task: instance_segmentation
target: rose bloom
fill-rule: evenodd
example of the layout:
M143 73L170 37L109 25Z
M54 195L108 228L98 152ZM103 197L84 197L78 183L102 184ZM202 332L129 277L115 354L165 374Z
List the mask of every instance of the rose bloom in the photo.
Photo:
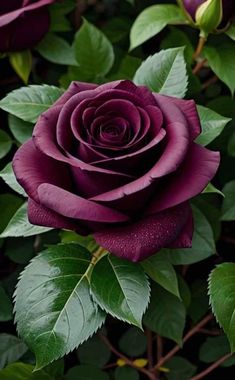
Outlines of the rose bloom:
M235 12L235 0L222 0L223 14L223 18L221 23L221 27L225 26L228 22L233 16ZM182 0L182 3L187 12L191 15L191 17L195 20L196 11L200 5L206 2L206 0Z
M13 166L16 177L29 196L28 217L32 224L72 230L84 235L91 233L100 245L117 256L134 261L139 261L155 253L163 247L182 248L191 246L193 227L192 215L189 200L202 191L213 177L219 165L219 153L211 151L195 143L194 139L201 133L200 123L194 101L174 98L150 92L146 87L134 85L131 81L124 80L101 85L73 82L61 98L47 111L41 115L34 129L33 138L21 146L14 157Z
M50 18L48 9L48 5L56 1L54 0L0 0L0 52L18 51L32 47L39 42L49 29L50 23Z

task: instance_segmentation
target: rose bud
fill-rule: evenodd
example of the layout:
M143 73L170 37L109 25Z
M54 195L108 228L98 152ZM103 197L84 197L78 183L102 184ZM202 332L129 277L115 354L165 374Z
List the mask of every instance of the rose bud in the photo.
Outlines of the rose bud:
M192 20L203 30L207 33L209 33L216 29L225 27L234 15L235 11L235 4L234 0L180 0L180 3L190 18Z
M2 0L0 3L0 52L18 51L30 48L39 42L49 29L50 23L50 19L48 5L56 1L54 0Z
M17 180L29 195L28 210L28 219L33 224L71 230L84 235L93 234L98 244L115 255L133 261L142 260L163 248L182 248L191 247L193 228L192 213L189 200L200 193L214 176L219 165L220 155L194 142L201 130L198 114L193 100L183 100L150 92L146 87L136 85L130 81L122 80L101 85L73 82L68 89L54 105L40 116L33 131L33 137L19 148L13 160L13 167Z

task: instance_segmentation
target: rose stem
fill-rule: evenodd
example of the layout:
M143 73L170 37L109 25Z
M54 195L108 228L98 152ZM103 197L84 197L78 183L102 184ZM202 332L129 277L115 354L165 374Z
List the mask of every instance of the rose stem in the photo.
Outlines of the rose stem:
M211 313L204 318L195 326L187 333L183 339L183 343L184 343L190 339L193 335L200 331L201 328L205 325L211 320L213 319L213 315ZM153 371L157 371L161 366L178 352L181 348L181 346L177 345L173 348L173 349L168 352L164 357L162 357L154 367L152 370Z
M218 80L217 76L214 75L214 76L207 80L202 86L202 90L205 90L206 89L211 85L217 82Z
M163 355L162 356L163 352L163 340L161 336L157 335L157 361L160 361Z
M152 345L153 340L152 331L150 329L146 329L145 333L147 338L147 352L148 364L148 368L151 369L152 369L153 365L153 343Z
M230 353L226 355L219 359L214 363L206 369L200 373L190 379L191 380L199 380L203 378L210 373L215 369L221 365L224 361L231 357L232 354Z
M151 380L158 380L155 374L144 368L140 367L139 367L133 363L130 359L118 351L111 343L108 339L107 337L100 333L99 334L100 339L106 344L106 345L110 350L112 352L118 357L122 359L123 359L126 364L144 374Z
M200 55L206 42L206 38L202 37L200 37L198 41L198 44L193 56L193 59L196 60Z
M192 71L193 74L195 75L200 72L200 71L204 66L207 60L205 59L202 60L198 62L197 63L194 67Z

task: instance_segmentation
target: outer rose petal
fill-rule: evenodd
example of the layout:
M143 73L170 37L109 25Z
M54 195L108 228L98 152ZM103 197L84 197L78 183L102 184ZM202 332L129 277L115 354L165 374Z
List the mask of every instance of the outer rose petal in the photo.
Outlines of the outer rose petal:
M191 248L192 246L192 240L194 228L193 217L191 209L187 220L180 234L175 241L174 241L166 248Z
M126 259L136 262L144 259L160 250L161 248L168 247L172 242L176 240L189 217L190 211L190 207L187 202L179 206L145 218L135 223L121 227L108 228L99 232L94 233L94 237L98 244L99 244L113 254L125 259Z
M29 197L28 204L28 218L31 223L37 225L55 228L62 229L66 229L71 230L83 235L87 235L89 233L86 229L82 227L77 225L73 220L60 215L53 211L35 202Z
M24 14L25 12L32 11L45 6L51 4L55 2L55 0L40 0L28 5L25 7L21 7L21 8L3 15L1 16L0 17L0 27L7 25L16 19L20 16Z
M59 186L68 190L71 186L71 179L68 171L66 166L62 163L54 160L43 154L36 148L32 140L29 140L20 147L16 153L13 160L13 169L17 180L25 190L30 197L39 202L37 190L39 185L43 183L48 182Z
M58 105L62 105L66 103L72 96L83 91L90 90L94 89L98 87L98 85L90 83L83 82L79 82L73 81L68 88L64 94L54 103L53 107Z
M206 186L214 176L218 168L220 160L220 156L219 152L214 152L192 142L192 145L189 149L188 153L185 157L185 159L179 170L170 178L163 187L163 191L159 192L155 198L150 204L146 211L146 215L150 215L165 209L175 206L192 198L200 193Z

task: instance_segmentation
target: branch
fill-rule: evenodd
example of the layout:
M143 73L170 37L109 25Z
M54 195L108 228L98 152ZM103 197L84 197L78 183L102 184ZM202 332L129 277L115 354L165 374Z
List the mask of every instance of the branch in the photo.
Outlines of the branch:
M191 380L199 380L203 378L210 373L215 369L221 365L224 361L231 357L231 355L233 354L229 353L218 360L206 369L200 373L190 379Z
M187 342L193 335L200 331L200 329L206 325L209 321L213 319L213 315L211 313L204 318L187 333L183 339L183 343ZM154 367L154 368L151 370L155 372L156 371L167 361L177 353L181 348L181 346L177 345L165 355L162 357Z
M110 350L112 352L118 357L122 359L123 359L126 364L144 374L148 377L149 380L158 380L155 374L144 368L140 367L139 367L133 363L130 359L118 351L111 343L108 339L107 337L100 333L99 334L100 339L101 339L106 345Z
M146 329L147 345L147 352L148 364L148 368L151 369L152 369L153 365L153 352L152 335L152 331L148 329Z
M193 56L193 59L196 60L200 55L206 42L206 38L202 37L200 37L198 41L198 43L197 47Z

